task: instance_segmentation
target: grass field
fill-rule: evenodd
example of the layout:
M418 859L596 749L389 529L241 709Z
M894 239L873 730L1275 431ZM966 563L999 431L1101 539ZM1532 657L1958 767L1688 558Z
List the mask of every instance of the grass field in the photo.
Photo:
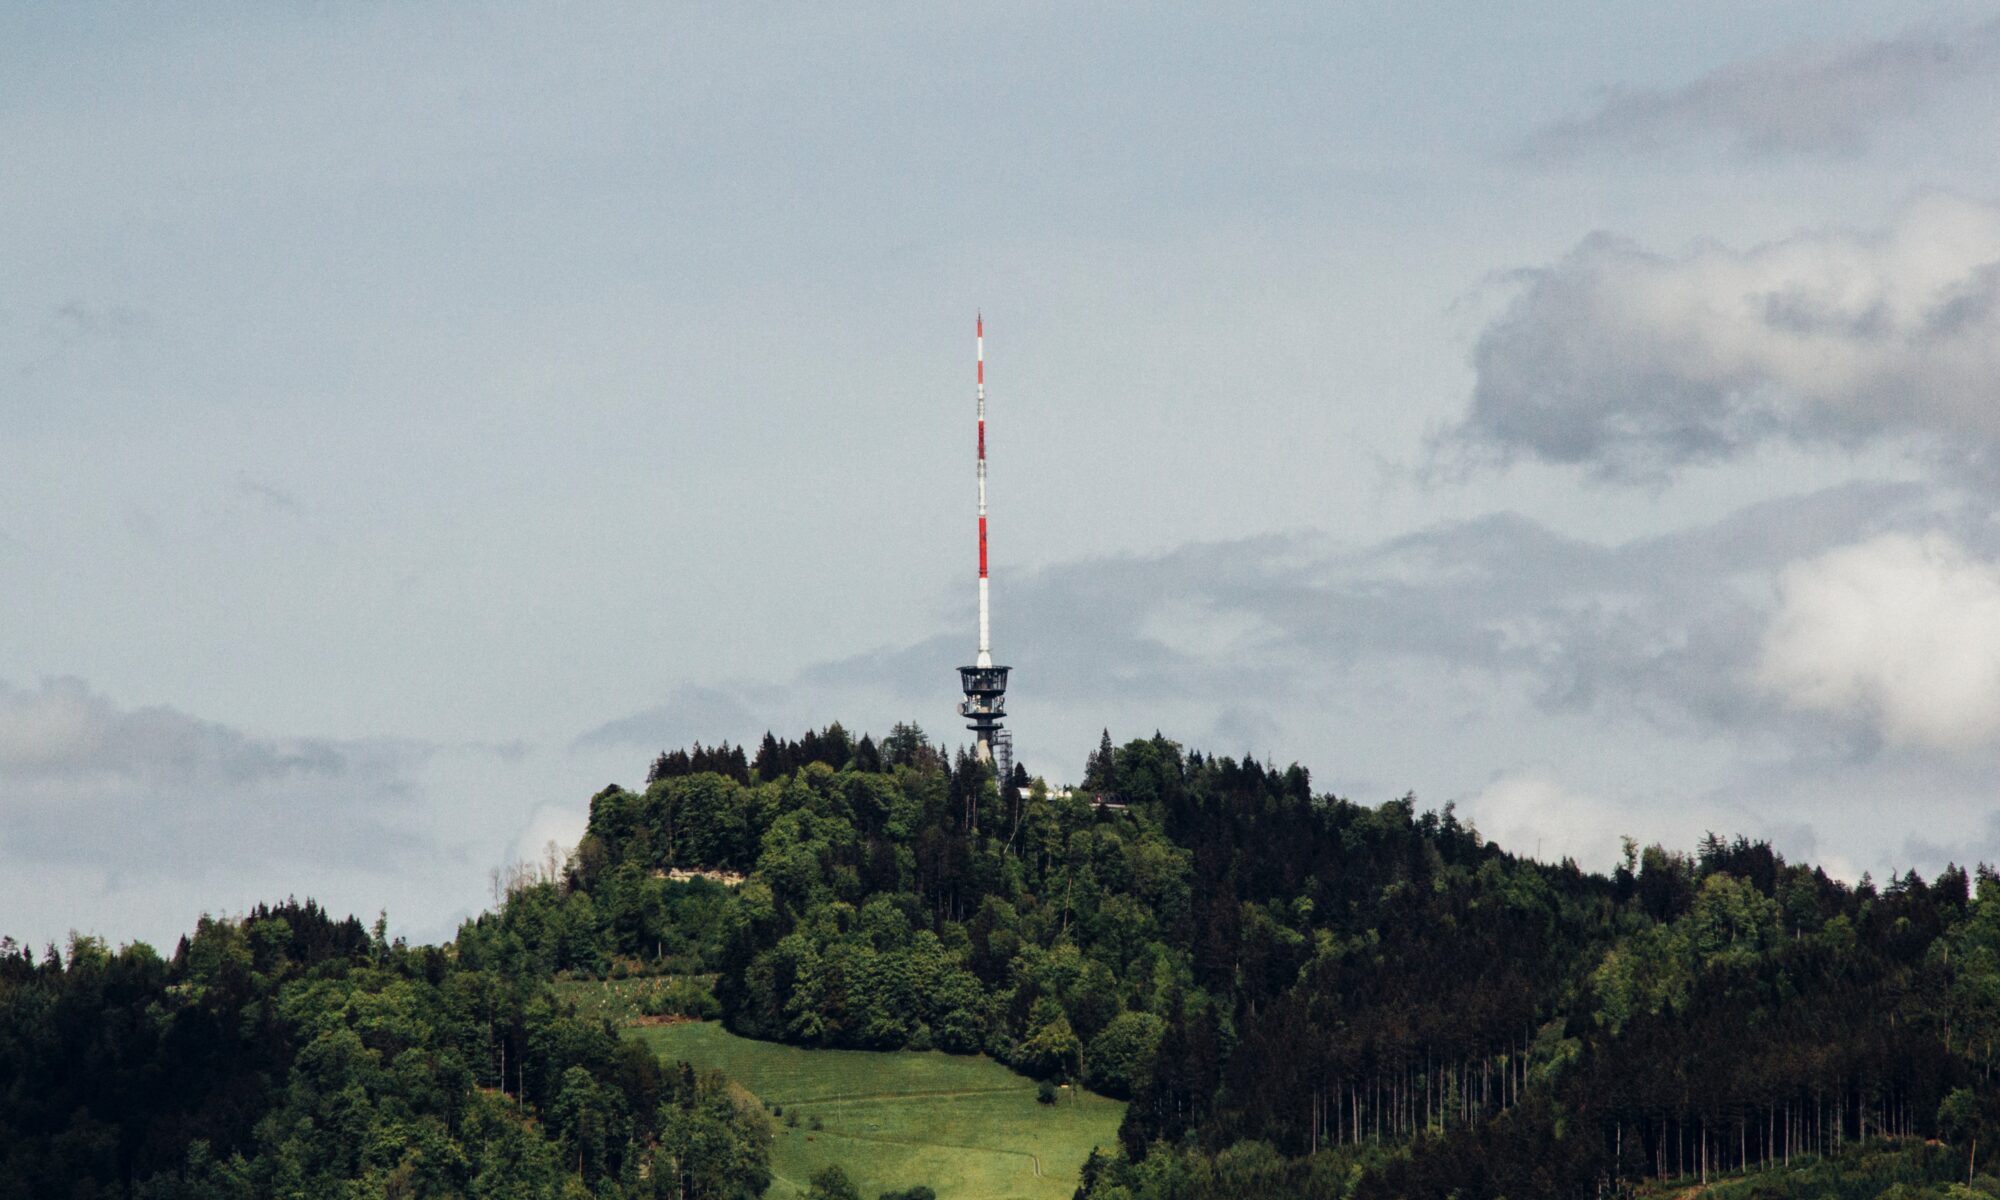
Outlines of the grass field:
M712 985L714 975L698 976L656 976L601 980L559 980L553 985L557 996L576 1005L581 1016L607 1018L618 1024L629 1024L642 1014L644 1001L650 996L659 996L678 981L691 980Z
M842 1166L867 1200L886 1190L922 1184L935 1188L941 1200L1068 1200L1078 1183L1078 1171L1093 1145L1112 1148L1125 1104L1086 1092L1063 1091L1054 1106L1037 1103L1035 1084L989 1059L928 1052L810 1050L735 1037L714 1023L702 1022L630 1030L665 1058L720 1070L769 1106L782 1109L772 1147L773 1199L803 1195L809 1175L830 1163Z

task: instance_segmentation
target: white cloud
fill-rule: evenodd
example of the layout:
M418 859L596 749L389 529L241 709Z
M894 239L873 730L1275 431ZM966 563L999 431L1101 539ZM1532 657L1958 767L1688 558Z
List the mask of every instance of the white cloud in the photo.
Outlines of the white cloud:
M1474 355L1477 378L1470 413L1447 442L1589 467L1610 478L1656 479L1685 464L1731 458L1772 439L1845 446L1912 437L1941 458L1992 469L2000 463L2000 405L1994 404L1993 381L2000 376L2000 206L1934 193L1915 200L1881 233L1815 232L1741 251L1710 243L1676 256L1661 256L1609 235L1592 235L1554 266L1520 273L1521 291L1480 336Z
M571 805L546 804L535 807L526 825L512 845L512 862L542 866L552 857L560 864L578 844L586 828L588 817L587 809Z
M1891 533L1789 566L1779 582L1780 606L1765 635L1754 673L1757 685L1795 709L1831 715L1863 723L1892 745L1964 752L1990 745L2000 730L2000 567L1976 558L1949 535Z
M1622 835L1643 836L1642 831L1631 828L1629 809L1565 786L1545 769L1531 768L1500 775L1473 797L1460 803L1460 818L1475 824L1483 836L1513 853L1553 863L1571 857L1588 870L1609 870L1619 859Z
M1860 843L1871 846L1871 866L1885 871L1897 860L1891 855L1874 862L1885 827L1878 817L1862 805L1829 810L1817 779L1804 788L1811 796L1786 795L1782 806L1770 802L1783 788L1765 788L1754 802L1745 804L1740 788L1703 789L1690 776L1674 775L1636 784L1630 772L1580 785L1568 767L1539 762L1498 773L1476 792L1457 801L1458 817L1475 825L1483 837L1512 853L1553 863L1569 857L1586 870L1611 871L1621 860L1626 836L1643 846L1657 843L1671 849L1692 850L1704 834L1765 840L1792 860L1820 862L1850 881L1861 873L1848 858L1824 852L1814 825L1795 819L1801 812L1844 829L1857 824L1867 828ZM1924 864L1934 870L1949 854Z

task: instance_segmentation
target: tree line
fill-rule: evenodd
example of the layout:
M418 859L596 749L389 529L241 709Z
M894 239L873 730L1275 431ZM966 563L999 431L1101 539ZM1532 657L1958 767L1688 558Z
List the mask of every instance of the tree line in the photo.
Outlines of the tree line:
M1119 1138L1084 1165L1082 1200L1614 1195L1693 1182L1765 1196L1945 1196L1948 1185L2000 1192L1991 1170L2000 1050L2000 878L1985 867L1846 884L1755 841L1709 836L1688 852L1633 845L1608 875L1508 854L1451 810L1423 811L1409 795L1371 807L1314 790L1307 770L1190 751L1162 736L1098 743L1074 791L992 768L900 724L879 742L832 725L799 737L662 752L638 791L612 785L592 798L585 836L556 870L514 876L499 903L442 947L410 947L301 903L203 923L169 957L77 938L64 953L0 953L0 1195L757 1196L769 1182L760 1112L731 1100L720 1080L660 1062L557 1001L550 980L640 972L676 975L660 1002L753 1036L803 1045L986 1053L1037 1079L1079 1083L1130 1101Z
M311 902L290 901L231 920L206 919L165 958L140 943L114 951L86 936L37 957L10 942L0 949L0 1198L133 1197L137 1200L245 1200L275 1196L360 1200L412 1196L727 1199L761 1196L770 1181L763 1116L733 1099L722 1078L659 1062L649 1051L560 1003L521 940L490 915L467 925L452 945L412 948L350 918L336 921Z
M1085 1195L1177 1195L1137 1183L1149 1159L1212 1167L1268 1153L1294 1182L1269 1195L1384 1196L1609 1193L1652 1179L1713 1180L1728 1173L1837 1160L1857 1148L1947 1138L1967 1147L1988 1123L2000 1019L2000 883L1988 869L1847 885L1754 841L1708 836L1690 853L1634 845L1610 875L1520 858L1489 842L1451 810L1421 812L1411 796L1370 807L1314 791L1304 768L1198 754L1157 735L1115 746L1106 733L1073 793L1006 781L963 754L948 757L907 725L868 757L846 736L766 740L749 778L694 772L599 794L566 885L593 905L598 937L565 964L585 971L645 952L673 866L747 871L749 883L725 895L703 952L725 1020L740 1033L809 1045L982 1051L1035 1076L1076 1080L1133 1102Z

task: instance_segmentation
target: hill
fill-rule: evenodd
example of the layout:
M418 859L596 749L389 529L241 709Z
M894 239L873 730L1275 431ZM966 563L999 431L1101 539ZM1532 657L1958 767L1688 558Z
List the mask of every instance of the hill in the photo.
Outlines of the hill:
M737 1037L709 1022L641 1028L636 1034L667 1061L685 1061L721 1072L746 1087L775 1116L778 1130L771 1152L774 1199L806 1194L808 1180L827 1165L839 1165L866 1196L915 1185L931 1186L943 1197L980 1197L992 1200L1068 1200L1079 1184L1079 1171L1093 1148L1114 1146L1124 1104L1065 1087L1054 1104L1039 1103L1035 1083L984 1057L909 1051L811 1050Z
M1987 1109L2000 980L2000 880L1957 870L1849 887L1760 843L1709 836L1692 853L1638 846L1611 876L1514 857L1445 811L1421 812L1410 796L1373 807L1314 792L1305 770L1195 754L1160 736L1100 747L1073 793L1005 780L899 726L879 747L834 726L793 743L767 738L752 762L729 748L663 754L645 790L600 792L567 883L530 904L554 969L597 971L670 942L679 907L700 906L708 940L682 949L683 967L711 970L724 1021L738 1033L810 1047L980 1051L1030 1076L1075 1079L1130 1101L1117 1155L1085 1183L1147 1195L1144 1172L1256 1171L1266 1194L1384 1196L1590 1193L1642 1181L1716 1177L1893 1138L1968 1137ZM692 868L747 872L747 884L706 893L664 875ZM1952 1096L1972 1118L1940 1116Z
M832 726L791 741L663 753L643 788L599 791L582 841L561 871L512 878L504 902L441 947L409 947L296 902L201 926L168 956L79 939L65 951L0 953L0 1196L595 1195L757 1196L840 1143L915 1130L903 1186L994 1179L917 1152L950 1141L968 1154L1011 1148L960 1133L1046 1084L1082 1085L1106 1097L1090 1118L1105 1128L1123 1099L1116 1146L1083 1162L1076 1187L1087 1200L1260 1196L1329 1198L1651 1194L1756 1175L1745 1195L1941 1196L1953 1176L1985 1191L2000 1114L2000 878L1984 867L1847 885L1756 842L1709 836L1691 851L1636 846L1609 876L1521 859L1410 796L1371 806L1314 791L1307 771L1191 752L1161 736L1100 745L1075 791L993 773L901 725L879 744ZM606 1018L640 1012L721 1018L645 1035L671 1055L729 1067L805 1123L772 1141L771 1111L722 1077L645 1052ZM933 1088L964 1071L1016 1082ZM1046 1134L1086 1149L1076 1121ZM845 1091L857 1072L885 1082Z

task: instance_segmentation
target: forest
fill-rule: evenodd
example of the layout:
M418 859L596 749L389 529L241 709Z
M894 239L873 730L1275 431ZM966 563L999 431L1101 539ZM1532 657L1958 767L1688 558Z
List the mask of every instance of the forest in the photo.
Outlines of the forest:
M516 875L499 904L441 947L411 947L296 900L201 925L169 955L92 941L0 955L0 1196L758 1196L769 1182L758 1112L732 1101L722 1080L654 1059L556 1000L552 980L669 973L681 980L667 1004L747 1036L809 1046L983 1053L1037 1079L1074 1082L1131 1102L1119 1137L1084 1165L1081 1200L1642 1195L1697 1181L1728 1197L2000 1195L1992 1165L2000 1027L2000 878L1984 867L1845 884L1756 842L1710 834L1688 851L1632 844L1610 875L1518 857L1408 796L1371 807L1314 791L1307 770L1193 752L1158 734L1115 745L1107 732L1070 790L949 753L912 724L855 740L837 723L797 739L662 752L637 790L612 785L592 797L586 834L559 870Z
M732 1103L721 1079L669 1068L602 1022L583 1021L559 1004L520 943L472 923L450 946L412 948L350 917L337 922L309 901L260 906L241 920L204 920L165 959L141 943L114 952L84 936L40 959L10 944L0 960L0 1198L135 1197L147 1200L250 1200L255 1197L383 1197L758 1196L769 1181L757 1120ZM682 1180L678 1194L652 1187Z

